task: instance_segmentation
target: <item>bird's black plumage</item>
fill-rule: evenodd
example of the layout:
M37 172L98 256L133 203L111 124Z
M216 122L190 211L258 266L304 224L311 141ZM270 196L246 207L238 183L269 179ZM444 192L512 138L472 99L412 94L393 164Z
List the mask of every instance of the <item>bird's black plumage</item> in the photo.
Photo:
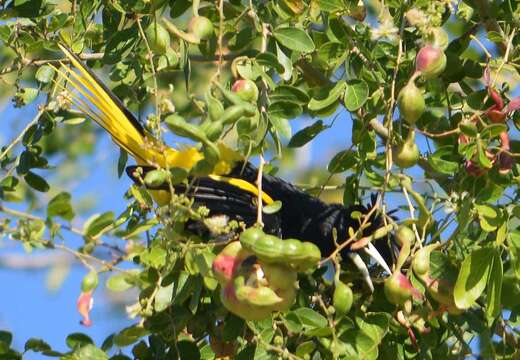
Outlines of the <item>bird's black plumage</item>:
M336 229L337 239L339 244L348 238L348 229L358 230L361 221L352 217L353 212L369 213L370 208L363 205L356 205L345 207L340 204L328 204L319 199L305 192L288 182L275 176L263 174L262 179L262 190L274 200L282 201L282 208L274 214L263 214L264 232L276 235L284 239L289 238L294 238L315 243L320 249L323 256L329 256L336 248L333 239L333 229ZM229 183L213 179L209 177L199 177L190 182L190 186L182 185L173 186L177 192L185 193L194 199L195 205L203 205L209 209L211 215L226 215L232 219L242 221L249 226L253 225L256 221L257 211L257 199L255 195ZM227 176L244 180L251 184L255 184L259 172L251 163L238 163ZM376 242L375 246L387 262L392 262L391 250L386 240ZM383 226L382 219L376 214L369 219L370 225L364 232L365 236L370 234L376 229ZM128 175L135 180L135 167L128 167L127 171ZM169 189L164 184L161 189ZM144 167L145 172L151 169Z

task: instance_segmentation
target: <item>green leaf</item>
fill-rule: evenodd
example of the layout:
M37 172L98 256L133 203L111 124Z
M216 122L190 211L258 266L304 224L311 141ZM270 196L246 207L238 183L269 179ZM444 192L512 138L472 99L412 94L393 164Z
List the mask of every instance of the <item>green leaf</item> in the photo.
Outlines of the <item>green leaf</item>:
M495 248L490 256L494 257L493 258L493 262L491 270L489 275L489 279L487 283L487 291L486 298L487 296L486 314L489 319L493 320L500 314L501 310L501 294L503 278L503 266L499 251Z
M201 281L200 276L191 276L187 271L182 271L179 275L176 284L174 299L174 304L180 305L184 303L191 295L193 295L194 291L199 285Z
M364 314L364 317L356 317L355 319L356 323L360 329L368 335L374 342L379 343L381 342L383 338L389 330L390 318L391 318L389 314L380 312L381 313L368 313Z
M495 124L490 124L485 127L482 131L481 133L481 137L485 139L492 139L497 137L503 132L507 131L507 125L498 123L493 123Z
M340 0L318 0L317 3L320 9L321 10L325 12L336 12L342 10L345 6L344 1Z
M497 43L495 44L500 44L504 42L506 42L506 40L499 32L493 31L488 31L487 34L488 39L492 42Z
M498 227L498 226L502 224L502 218L497 210L491 206L487 205L475 205L476 210L479 218L479 222L481 227L484 231L490 232L494 232Z
M170 305L172 302L173 293L174 287L174 283L170 283L169 285L164 287L162 285L157 292L154 303L154 308L156 312L160 312L166 310Z
M344 102L346 109L352 112L355 111L365 104L368 98L369 92L367 83L363 80L352 80L347 82L347 84L344 96Z
M431 166L434 170L443 174L450 175L455 174L459 167L459 162L455 161L451 161L447 159L453 158L454 150L453 146L444 146L439 148L432 154L428 157L428 161Z
M199 349L196 344L192 341L187 340L183 340L178 342L175 348L176 351L178 348L178 357L172 354L172 358L177 359L175 358L182 359L200 359L201 355Z
M119 31L114 32L112 37L109 40L107 44L105 49L103 61L107 64L115 64L121 60L129 55L136 42L138 35L137 26L133 26L126 29Z
M49 218L56 217L60 217L68 221L70 221L74 218L75 214L72 208L71 203L71 195L66 192L61 192L49 201L47 208L47 215Z
M430 276L435 279L444 279L449 283L454 284L457 278L458 274L458 269L451 262L449 256L445 254L440 251L432 251L430 255Z
M124 329L114 336L114 343L116 346L123 347L130 345L136 342L141 338L149 334L148 330L137 324L135 324Z
M456 306L461 309L466 309L471 307L481 295L486 286L493 259L493 255L489 248L481 248L473 251L470 255L466 257L462 264L454 289L454 297Z
M11 346L13 335L9 332L4 330L0 330L0 341L8 346Z
M42 352L46 351L51 350L51 346L43 340L35 338L29 338L31 339L27 340L24 346L24 351Z
M303 112L302 106L296 103L284 101L278 101L273 103L269 106L268 113L270 117L286 119L293 119L299 116Z
M308 103L310 99L307 93L303 90L299 88L293 86L287 85L278 85L271 94L270 98L272 102L283 101L291 102L299 104L304 105Z
M310 52L314 51L315 47L313 42L310 36L303 30L298 28L290 27L280 28L274 30L273 34L276 40L282 45L292 50L303 52Z
M113 212L109 211L101 214L94 214L85 222L84 227L84 233L86 237L96 238L100 236L107 231L107 228L111 226L114 221L114 217L115 217Z
M93 340L87 335L82 333L72 333L67 336L66 341L67 346L72 350L79 348L88 344L94 344Z
M203 288L203 282L201 277L196 277L195 280L195 284L191 294L190 300L188 305L188 309L190 310L192 314L196 314L199 305L201 293Z
M379 352L378 349L379 342L374 341L372 338L363 332L357 332L355 338L355 345L359 359L372 360L370 359L377 360Z
M245 321L241 318L232 314L230 314L226 319L224 323L223 334L223 341L233 341L243 333L245 324Z
M316 59L318 63L326 69L334 69L344 62L347 53L344 44L334 41L322 44L319 48L317 52Z
M100 349L96 347L97 346L91 344L87 344L74 352L75 357L79 359L100 360L108 360L109 358L107 354Z
M308 104L308 109L311 111L319 111L328 107L335 103L339 98L343 92L345 88L346 84L344 81L340 81L333 86L328 93L321 93L319 98L312 98Z
M295 354L300 357L304 357L307 354L311 354L314 350L316 348L316 344L312 341L301 342L296 348L296 350Z
M324 316L313 310L309 308L300 308L293 311L299 319L302 325L306 328L314 329L317 328L323 328L328 326L327 320Z
M263 207L262 209L263 213L268 214L273 214L279 211L282 207L282 202L278 200L277 200L272 203Z
M355 153L351 150L345 150L336 154L330 162L328 166L328 171L333 174L343 172L356 166L358 161Z
M281 76L283 80L287 81L291 79L293 70L293 67L291 59L284 53L277 43L276 45L278 62L283 66L284 70Z
M507 236L508 226L507 220L503 222L499 227L496 234L496 244L499 246L501 246L504 242Z
M283 319L284 324L286 328L290 331L294 333L299 333L303 330L303 326L302 322L298 316L295 312L291 311L291 312L287 313Z
M156 226L158 222L157 218L150 218L150 219L145 222L145 223L137 225L137 226L129 228L127 231L119 235L124 239L128 239L138 235L149 230L155 226Z
M520 279L520 230L512 230L507 237L508 248L510 253L512 266L515 275L517 279Z
M285 118L281 118L273 117L270 119L271 123L271 124L278 134L285 138L287 138L291 137L291 129L292 131L289 121Z
M128 160L128 153L122 148L120 148L120 152L118 160L118 165L117 169L118 171L118 176L120 179L125 170L126 164Z
M109 290L116 292L120 292L125 291L133 287L135 282L134 278L135 272L134 274L126 272L128 273L119 273L112 276L107 280L106 285Z
M356 175L352 175L345 178L345 186L343 194L343 204L346 208L347 207L354 205L358 197L357 196L358 183L358 179Z
M37 88L27 87L29 88L23 88L18 91L15 96L16 102L16 106L18 107L30 104L31 103L38 97L39 91Z
M324 130L329 128L329 126L323 124L323 120L319 120L309 126L304 128L293 135L287 146L290 148L294 148L303 146L316 137L320 133Z
M28 171L24 178L28 185L34 189L41 192L47 192L50 188L50 187L44 178L30 171Z
M54 75L54 69L51 67L47 65L42 65L44 66L39 67L35 75L36 80L37 80L42 83L49 83L51 82Z
M458 127L463 134L469 137L476 137L478 134L478 130L477 126L473 123L468 121L469 122L461 122Z
M140 257L142 263L151 267L158 269L162 267L166 264L166 260L167 254L166 250L156 246L154 246L148 251L143 252Z
M261 53L257 55L255 59L258 64L262 66L265 66L270 67L274 69L279 73L283 73L285 69L283 65L279 62L277 57L275 54L268 52L264 52L266 53Z

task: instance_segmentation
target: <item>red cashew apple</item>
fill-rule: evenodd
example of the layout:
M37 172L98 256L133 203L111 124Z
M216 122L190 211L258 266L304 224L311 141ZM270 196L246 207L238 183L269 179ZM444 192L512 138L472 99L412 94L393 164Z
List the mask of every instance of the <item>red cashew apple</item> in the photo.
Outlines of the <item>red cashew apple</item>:
M92 325L92 322L89 315L91 310L93 306L93 302L92 291L88 291L86 292L81 292L81 293L77 301L77 309L80 314L83 318L80 322L83 325L88 327Z
M388 301L395 305L402 305L408 300L412 298L419 299L423 296L417 289L415 289L407 277L398 270L385 280L384 287L385 296L387 297Z
M444 70L446 66L447 59L445 54L443 50L439 47L432 45L426 45L419 50L416 57L416 71L420 72L422 76L428 79L434 78L441 74Z

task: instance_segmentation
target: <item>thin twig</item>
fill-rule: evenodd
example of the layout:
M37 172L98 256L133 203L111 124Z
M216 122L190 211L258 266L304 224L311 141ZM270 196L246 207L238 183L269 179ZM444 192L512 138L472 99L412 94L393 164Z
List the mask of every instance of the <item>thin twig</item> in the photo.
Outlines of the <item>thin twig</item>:
M7 154L11 151L13 147L21 141L25 135L25 134L31 127L37 123L44 112L45 108L42 106L34 118L27 125L22 131L5 149L0 155L0 161L2 161Z
M223 7L224 2L223 0L219 0L218 6L219 16L219 32L217 41L218 47L218 58L217 77L219 77L221 73L223 62L223 45L224 23L224 19L225 19Z
M366 215L365 215L361 224L354 234L338 246L328 257L321 260L319 266L322 266L328 261L335 258L339 253L358 238L362 233L367 224L374 213L379 207L379 203L378 201ZM370 239L370 236L362 238L358 240Z
M154 88L155 109L155 113L158 119L160 118L160 110L158 96L159 96L157 79L155 67L153 60L153 53L151 49L147 38L142 27L139 17L137 17L136 22L138 26L139 32L144 42L147 49L147 54L150 64L152 73ZM161 127L157 125L158 137L160 137ZM156 30L157 32L157 27Z
M431 133L427 131L419 129L420 128L415 128L418 132L428 137L433 138L439 138L446 137L458 134L460 133L460 130L457 126L457 128L443 132L439 133Z
M20 70L24 66L41 66L47 64L54 64L67 63L71 60L67 58L55 59L26 59L24 58L18 63L0 70L0 76L11 72ZM104 53L84 53L77 55L83 60L96 60L104 58Z
M500 64L497 70L494 78L490 85L490 87L494 87L495 84L498 79L499 76L502 69L508 61L509 56L512 45L512 42L514 38L516 29L513 28L513 29L507 43L507 45L503 59Z
M385 191L388 187L390 180L392 164L392 153L393 131L393 116L396 104L396 86L397 78L403 53L403 38L406 18L403 16L400 27L398 45L398 50L390 88L390 100L388 104L388 108L385 120L385 126L389 135L386 139L385 150L386 150L385 163L385 171L383 191L381 195L381 198L384 204ZM384 211L385 207L383 207Z
M262 184L263 170L265 162L263 155L261 152L256 182L257 187L258 191L257 206L257 223L263 227L262 214L263 210L262 191ZM260 110L262 114L267 113L267 83L262 79L262 84L260 98ZM262 53L267 51L267 40L269 33L266 23L262 23L262 38L261 51Z

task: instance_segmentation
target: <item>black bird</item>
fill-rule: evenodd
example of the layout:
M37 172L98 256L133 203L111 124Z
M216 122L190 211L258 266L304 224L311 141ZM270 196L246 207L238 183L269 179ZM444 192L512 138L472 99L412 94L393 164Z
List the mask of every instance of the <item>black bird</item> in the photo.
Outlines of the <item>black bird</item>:
M182 150L177 150L166 146L151 135L122 103L77 56L65 47L59 46L70 61L72 67L64 66L55 69L65 83L56 82L64 91L63 99L71 102L74 106L109 132L115 142L136 159L138 166L146 172L158 168L183 168L189 171L205 157L197 147L188 147ZM267 205L277 200L282 202L281 210L273 214L264 214L265 231L283 238L294 238L315 243L320 249L323 256L329 256L335 249L333 238L333 229L337 230L337 238L339 243L348 238L349 227L356 231L359 227L359 220L352 217L353 212L368 214L370 209L362 205L351 206L346 208L339 204L327 204L277 177L263 174L262 188L263 186L262 202ZM225 215L232 219L243 221L249 226L256 222L258 190L256 185L257 169L249 163L244 163L236 153L225 147L221 147L221 158L210 175L191 179L189 188L184 185L175 185L175 191L184 192L189 196L193 197L196 205L203 205L209 209L212 215ZM150 191L159 204L167 204L171 198L168 186L163 186L153 190L168 190L166 191ZM357 253L345 249L342 255L348 255L364 273L365 277L369 279L366 267ZM376 214L369 219L370 225L362 235L367 236L383 225L381 217ZM384 260L371 243L364 249L390 272ZM391 261L391 249L386 241L378 241L377 244L387 261ZM136 166L127 168L127 173L136 181ZM66 84L78 91L69 93Z
M377 198L372 194L370 205L354 205L346 207L341 204L328 204L280 178L262 173L262 190L274 201L281 201L282 205L281 209L274 213L263 213L264 232L275 235L283 239L292 238L313 242L319 247L323 257L327 257L337 249L333 237L333 230L335 229L338 244L349 238L349 228L356 232L365 219L353 215L354 211L366 216L376 204ZM226 182L208 176L195 178L189 181L189 185L181 184L172 185L175 191L194 199L194 206L205 206L210 212L210 216L225 216L230 220L237 220L243 222L249 227L257 222L257 194L250 192ZM392 239L386 237L376 241L374 245L363 249L389 272L388 263L392 264L395 253ZM248 162L238 162L227 176L245 181L250 184L255 184L258 174L258 169ZM137 184L143 185L142 180L146 173L156 168L147 166L129 166L126 173ZM384 226L383 219L376 211L365 222L370 225L364 229L362 236L370 236L375 230ZM344 260L348 255L367 278L366 265L360 261L359 256L347 247L341 253ZM151 190L169 190L169 185L165 183L156 187L147 187Z

